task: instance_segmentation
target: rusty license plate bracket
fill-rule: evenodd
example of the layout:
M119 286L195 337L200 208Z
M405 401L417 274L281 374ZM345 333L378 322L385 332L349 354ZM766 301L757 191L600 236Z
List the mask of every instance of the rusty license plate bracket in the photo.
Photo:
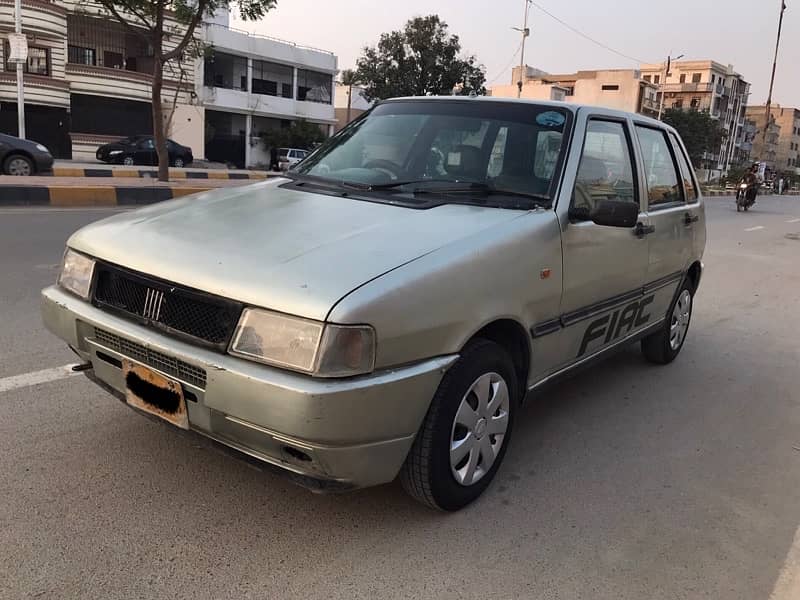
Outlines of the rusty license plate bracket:
M148 368L128 360L123 360L123 374L126 385L126 402L133 407L161 418L182 429L188 430L189 426L186 402L181 384Z

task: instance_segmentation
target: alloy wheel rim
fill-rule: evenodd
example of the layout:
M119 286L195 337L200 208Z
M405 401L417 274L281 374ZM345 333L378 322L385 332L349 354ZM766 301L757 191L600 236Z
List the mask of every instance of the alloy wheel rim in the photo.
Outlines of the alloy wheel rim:
M472 384L462 399L455 416L451 431L449 452L451 472L456 481L463 486L470 486L478 482L490 471L502 448L508 428L509 420L510 401L507 383L500 374L492 372L480 376Z
M682 345L689 327L691 314L692 298L688 290L683 290L676 303L672 313L670 329L670 345L673 351L678 350Z
M31 174L31 169L29 163L25 160L20 158L16 158L11 160L8 167L9 174L13 176L27 176Z

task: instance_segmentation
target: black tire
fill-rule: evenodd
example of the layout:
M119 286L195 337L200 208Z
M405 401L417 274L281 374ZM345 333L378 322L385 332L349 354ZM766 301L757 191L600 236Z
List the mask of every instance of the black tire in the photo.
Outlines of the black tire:
M122 159L121 164L125 166L135 166L135 161L133 157L127 156Z
M173 162L173 166L177 168L184 168L185 166L184 160L182 158L178 157Z
M7 175L22 176L35 174L35 166L32 160L23 155L17 154L12 154L6 158L3 164L3 173Z
M494 342L479 340L469 344L458 361L445 375L433 399L425 419L417 435L400 474L401 483L407 492L418 501L433 508L445 511L457 511L479 497L490 484L500 465L510 442L516 410L519 404L520 387L512 361L505 349ZM457 411L475 383L489 374L499 375L506 383L508 395L507 427L500 441L501 445L491 466L479 479L470 485L463 485L457 481L456 476L451 468L450 455L451 437L456 429L455 422ZM479 441L484 434L490 440L497 440L497 436L487 434L484 422L483 434L475 432Z
M690 325L694 302L694 289L690 280L684 279L670 305L668 313L660 330L643 339L641 343L642 353L648 361L656 364L665 365L674 361L683 347ZM677 345L673 345L671 338L671 330L676 318L676 306L688 291L689 305L688 317L684 317L685 323L685 331Z

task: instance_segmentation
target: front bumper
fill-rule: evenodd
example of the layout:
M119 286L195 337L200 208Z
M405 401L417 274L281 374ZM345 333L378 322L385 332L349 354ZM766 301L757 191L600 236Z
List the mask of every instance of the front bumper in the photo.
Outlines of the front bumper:
M124 358L136 361L181 382L186 392L190 428L231 448L306 478L324 483L319 488L344 489L376 485L394 480L402 465L445 371L457 360L456 356L442 357L388 371L344 380L316 379L224 355L180 341L102 311L54 286L42 292L42 314L46 327L72 347L85 360L92 363L91 378L118 396L126 390L119 362Z

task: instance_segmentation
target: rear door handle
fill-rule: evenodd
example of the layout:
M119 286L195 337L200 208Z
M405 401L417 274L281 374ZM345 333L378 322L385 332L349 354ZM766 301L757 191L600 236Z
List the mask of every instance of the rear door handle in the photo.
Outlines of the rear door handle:
M687 226L689 226L694 223L699 221L699 215L692 215L691 213L687 212L684 217L684 221Z
M651 234L655 232L655 225L645 225L639 221L636 226L634 230L635 235L640 238Z

